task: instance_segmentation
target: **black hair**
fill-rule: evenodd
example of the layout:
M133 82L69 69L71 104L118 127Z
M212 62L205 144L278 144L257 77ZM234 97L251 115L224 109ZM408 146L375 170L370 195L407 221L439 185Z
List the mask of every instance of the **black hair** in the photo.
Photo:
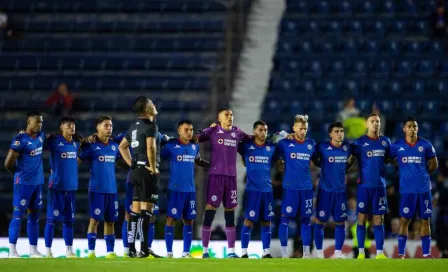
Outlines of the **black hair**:
M29 111L31 112L27 112L27 120L29 117L42 116L41 112L37 111Z
M255 122L254 121L253 128L254 129L258 128L256 127L260 125L263 126L267 126L266 122L262 121L263 120L259 120Z
M335 128L344 128L343 124L344 123L338 121L331 123L328 127L328 133L331 133L334 127Z
M224 108L220 108L217 113L218 117L220 113L224 111L231 111L231 109L226 107L222 107Z
M112 121L112 117L108 116L102 116L100 117L96 120L96 121L95 125L97 126L103 122L104 121L108 120Z
M62 119L61 117L60 124L61 125L62 125L66 123L76 123L74 118L70 117L63 117Z
M416 118L412 117L408 117L404 122L403 120L403 126L405 126L407 122L417 122Z
M380 117L379 114L375 113L372 113L368 115L366 119L369 119L371 117L375 117L373 116Z
M132 107L133 111L139 115L140 115L144 114L146 110L146 106L148 102L148 98L144 96L140 96L134 100Z
M178 122L178 128L184 124L191 125L193 125L191 121L189 120L180 120L182 121Z

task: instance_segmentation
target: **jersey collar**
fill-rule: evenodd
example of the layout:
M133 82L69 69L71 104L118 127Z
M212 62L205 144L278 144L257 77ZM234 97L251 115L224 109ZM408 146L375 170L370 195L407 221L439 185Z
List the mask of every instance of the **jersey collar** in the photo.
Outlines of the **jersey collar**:
M405 137L404 139L404 141L408 146L412 147L415 147L420 140L420 137L418 137L416 141L414 141L416 142L412 144L407 141Z
M183 145L188 145L189 143L190 142L185 143L179 138L177 138L178 142Z
M260 145L256 143L255 139L254 138L253 143L256 145L254 146L261 147L262 147L266 145L266 141L265 140L264 144Z
M364 135L369 139L373 141L379 140L380 138L380 136L377 137L379 138L373 138L369 136L366 134Z

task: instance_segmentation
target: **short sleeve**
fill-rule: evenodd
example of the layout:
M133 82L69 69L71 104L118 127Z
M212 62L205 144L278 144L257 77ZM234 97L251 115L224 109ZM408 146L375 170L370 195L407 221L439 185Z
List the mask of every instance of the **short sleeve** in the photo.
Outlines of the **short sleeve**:
M237 150L239 154L243 157L244 157L245 151L245 142L239 142L238 144L238 148Z
M426 159L428 160L433 158L436 157L436 151L434 147L431 143L428 142L426 150Z
M211 136L212 136L215 129L213 128L207 128L202 131L202 132L197 135L199 142L203 142L209 140L210 140Z
M357 139L352 145L351 143L351 154L355 156L359 156L361 153L359 142Z
M80 148L79 156L78 157L82 160L87 160L91 157L90 156L91 151L90 153L91 145L89 144L84 144L86 145L82 145Z
M158 136L158 131L157 127L155 123L150 123L152 124L149 124L145 132L145 134L146 138L150 138L148 137L155 138L155 140Z
M54 136L51 136L47 138L44 141L43 145L43 149L46 150L51 151L52 147L52 144L54 140Z
M240 129L238 128L239 133L240 137L239 136L239 141L245 141L251 139L251 136L250 136Z
M126 133L124 137L125 139L126 137L126 139L130 144L132 141L132 134L131 127Z
M170 139L170 137L168 135L160 133L159 131L158 133L158 138L160 139L160 143L162 147L163 146L167 144Z
M123 140L122 139L126 137L127 133L128 132L123 132L119 134L114 137L113 136L113 140L117 142L118 143L119 143Z
M160 155L163 159L168 159L170 156L170 151L171 143L170 145L169 143L165 145L162 149Z
M398 151L397 147L398 147L397 143L393 143L395 144L391 144L389 148L389 152L388 156L392 159L395 159L397 155L397 149Z
M23 152L22 151L25 147L25 141L22 140L22 136L23 135L19 134L15 136L11 143L10 148L15 151L19 153Z
M197 160L201 159L200 153L199 150L199 145L197 144L195 144L196 148L196 154L195 159Z
M284 156L284 141L286 140L280 140L277 145L276 148L277 146L277 153L279 157L283 158Z

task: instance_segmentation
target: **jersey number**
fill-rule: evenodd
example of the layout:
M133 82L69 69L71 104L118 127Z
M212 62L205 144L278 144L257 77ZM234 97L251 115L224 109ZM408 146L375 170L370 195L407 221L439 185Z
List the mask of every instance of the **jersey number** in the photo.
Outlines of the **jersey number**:
M195 209L195 201L190 201L190 203L191 209Z
M313 200L311 199L307 199L309 200L305 200L305 208L312 208L313 202Z
M237 190L232 190L231 193L231 197L232 199L236 199L237 197Z
M139 141L137 139L137 130L133 130L131 133L131 147L134 148L139 146Z

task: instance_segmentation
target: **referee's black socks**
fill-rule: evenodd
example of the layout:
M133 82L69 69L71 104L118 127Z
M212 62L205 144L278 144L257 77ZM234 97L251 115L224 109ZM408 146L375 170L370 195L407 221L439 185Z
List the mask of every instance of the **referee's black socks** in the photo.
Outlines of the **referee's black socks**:
M149 223L152 216L153 215L151 211L145 210L141 210L140 216L141 216L142 221L140 225L139 226L139 230L141 237L140 236L141 248L141 252L146 253L148 253L148 233Z
M128 232L128 237L129 251L132 255L133 252L135 254L136 252L135 243L137 232L139 216L137 213L131 211L129 215Z

